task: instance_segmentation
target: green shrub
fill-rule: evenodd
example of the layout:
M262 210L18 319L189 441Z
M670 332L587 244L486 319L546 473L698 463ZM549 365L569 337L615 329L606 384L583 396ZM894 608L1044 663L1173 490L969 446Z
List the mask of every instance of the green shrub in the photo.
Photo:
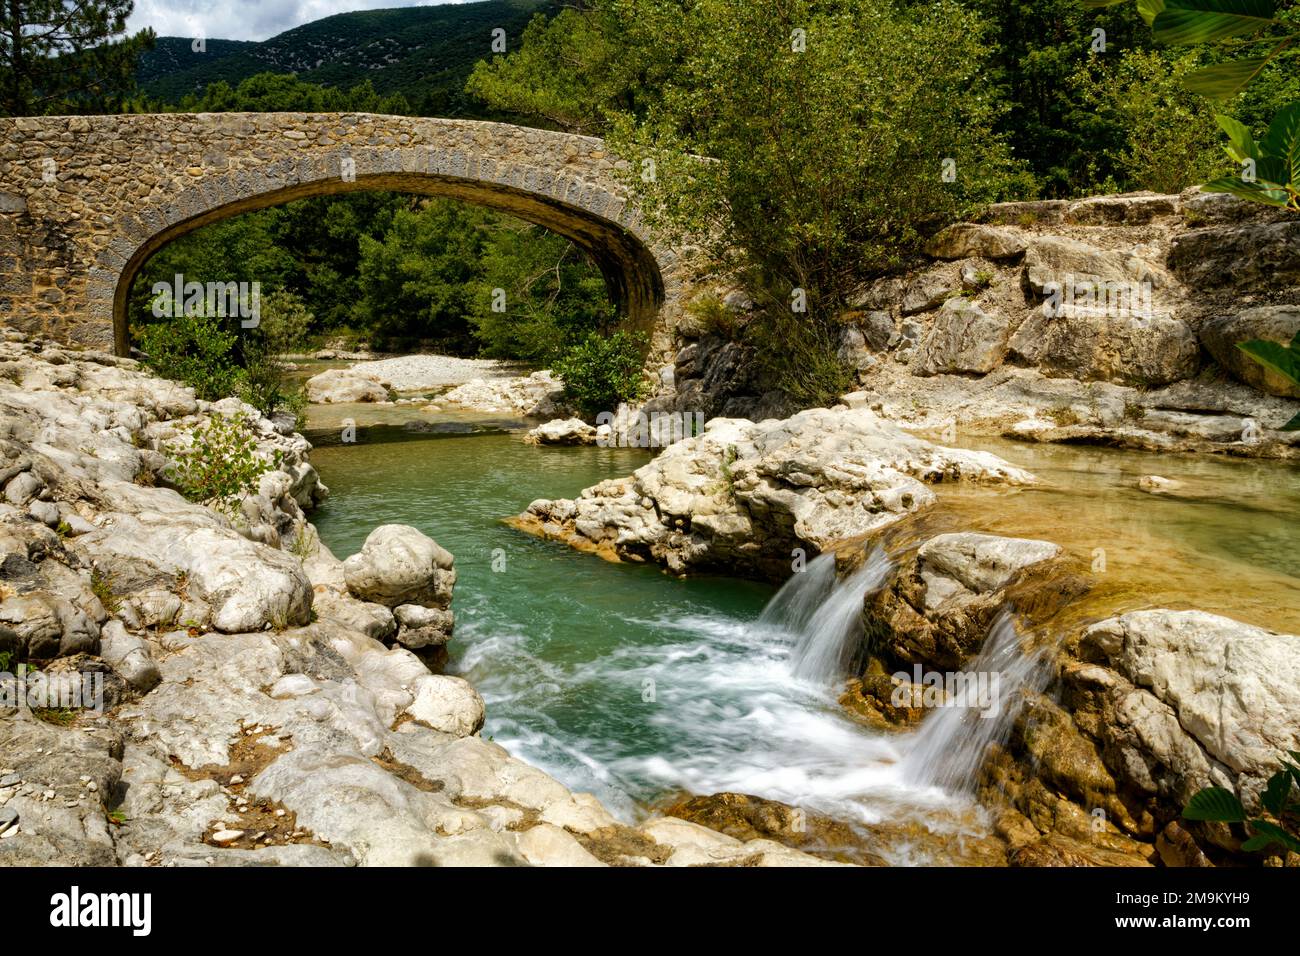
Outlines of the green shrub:
M242 497L255 492L261 475L278 466L282 459L278 450L270 462L258 454L257 444L242 415L227 416L216 414L190 432L191 443L168 443L163 450L174 461L168 472L169 477L187 499L231 513Z
M602 411L614 411L620 403L634 401L642 396L646 387L641 373L647 339L644 334L619 330L610 334L594 331L573 347L556 363L554 370L565 382L565 397L584 413L594 415Z
M200 400L215 401L234 394L245 377L234 358L236 334L221 327L228 320L187 315L144 325L136 331L135 340L146 355L146 364L159 375L191 386Z
M1193 795L1181 815L1186 819L1234 824L1248 824L1254 832L1240 847L1247 852L1266 850L1276 844L1286 851L1300 853L1300 801L1292 797L1293 785L1300 786L1300 752L1289 752L1293 762L1283 761L1283 768L1269 779L1259 798L1260 805L1268 816L1249 817L1242 803L1231 791L1217 787L1206 788Z

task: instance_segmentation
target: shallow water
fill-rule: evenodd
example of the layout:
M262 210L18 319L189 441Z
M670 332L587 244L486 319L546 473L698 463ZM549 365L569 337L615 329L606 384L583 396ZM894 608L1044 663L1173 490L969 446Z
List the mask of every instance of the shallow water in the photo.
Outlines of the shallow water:
M510 530L499 519L521 512L537 497L567 497L603 478L625 475L649 458L643 451L620 449L531 447L522 443L516 422L464 413L432 415L411 406L313 408L313 461L334 495L314 517L325 541L341 558L355 552L375 525L394 521L417 526L455 553L459 576L454 603L457 619L450 669L471 679L488 702L487 736L576 789L595 793L625 820L681 793L745 792L863 823L924 818L933 829L969 826L968 799L951 774L918 771L918 755L943 735L937 725L916 735L881 735L846 718L836 703L839 682L829 676L841 659L851 617L827 611L832 605L851 608L871 581L845 582L832 601L811 584L762 615L774 591L762 584L718 577L670 578L652 567L612 563ZM943 489L940 500L959 526L1054 539L1087 559L1096 547L1106 548L1108 599L1123 604L1182 603L1233 612L1242 619L1300 631L1300 536L1292 519L1300 498L1294 467L1238 462L1158 459L1112 451L990 443L982 445L1041 475L1044 486L1031 490ZM1187 481L1186 496L1164 500L1129 487L1140 474L1159 473ZM906 846L885 855L893 862L925 861L927 852ZM358 422L357 444L336 444L344 418Z

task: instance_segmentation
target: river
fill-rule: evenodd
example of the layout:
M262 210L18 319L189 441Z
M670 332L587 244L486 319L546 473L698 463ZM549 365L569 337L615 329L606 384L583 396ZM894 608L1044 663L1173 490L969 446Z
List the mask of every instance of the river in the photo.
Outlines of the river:
M818 590L812 576L764 617L775 589L755 582L707 576L676 580L649 566L615 564L522 534L500 523L539 497L568 497L604 478L625 475L649 459L647 452L623 449L533 447L522 442L517 423L479 415L421 412L410 406L313 406L307 435L317 447L311 456L333 496L313 517L325 543L341 558L355 552L373 527L388 522L411 524L433 537L456 556L455 630L449 670L472 681L487 701L485 735L577 790L593 792L618 815L631 821L681 794L743 791L863 824L926 818L928 828L978 832L982 826L959 781L946 774L917 772L915 755L952 749L934 736L883 734L856 723L841 712L828 629L844 628L848 617L825 609L833 580ZM1300 627L1300 536L1290 518L1300 505L1294 466L1205 459L1176 459L1107 450L1030 446L987 440L980 444L1042 475L1046 487L1025 493L968 489L945 495L945 503L990 532L1048 537L1084 555L1103 548L1114 582L1147 579L1150 587L1119 587L1137 607L1157 599L1223 611L1240 604L1241 619L1277 627ZM1181 498L1157 498L1131 488L1137 476L1157 469L1188 482ZM891 863L932 862L934 855L905 841L886 854ZM351 416L358 422L356 443L339 443L340 425ZM850 617L860 605L861 590L839 602ZM821 664L809 665L808 640L820 641Z

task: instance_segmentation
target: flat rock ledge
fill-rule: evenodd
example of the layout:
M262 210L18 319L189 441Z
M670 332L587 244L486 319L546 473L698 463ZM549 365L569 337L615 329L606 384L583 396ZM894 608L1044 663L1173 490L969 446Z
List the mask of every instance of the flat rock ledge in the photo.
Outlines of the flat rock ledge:
M11 665L0 682L0 866L377 865L834 865L766 839L739 840L682 820L655 818L635 828L620 823L592 796L575 792L477 735L484 721L483 700L466 680L431 671L429 654L451 638L454 558L420 531L396 524L375 529L359 554L339 562L320 541L306 515L327 493L306 458L309 446L287 422L267 420L237 401L198 402L187 388L148 376L130 359L66 349L0 329L0 648L9 663L36 661L49 683L101 687L103 706L50 723L44 711L15 704L31 694ZM192 503L167 486L168 450L214 414L241 414L267 466L255 492L219 511Z
M935 482L969 481L1016 485L1032 484L1034 476L991 454L941 447L885 422L869 409L832 408L810 409L783 420L712 419L701 434L675 442L629 477L601 482L571 500L537 500L512 523L523 530L621 560L657 562L675 574L709 568L783 581L799 548L810 557L842 541L863 537L933 503Z
M1194 793L1211 785L1233 790L1249 808L1258 808L1258 794L1288 752L1300 750L1300 635L1283 634L1203 611L1154 608L1104 616L1104 605L1087 603L1094 584L1089 573L1051 542L972 533L947 533L924 540L902 553L884 586L864 600L864 632L876 636L840 700L849 711L876 728L913 728L934 717L915 695L895 695L899 673L980 671L979 657L991 629L1011 608L1021 637L1021 654L1043 654L1042 676L1001 705L1013 708L1010 731L986 751L975 780L980 801L992 812L995 833L1007 842L1007 861L1016 866L1133 865L1207 866L1217 862L1258 864L1262 858L1240 852L1240 837L1221 825L1182 821L1181 810ZM1300 865L1300 856L1275 853L1271 865Z

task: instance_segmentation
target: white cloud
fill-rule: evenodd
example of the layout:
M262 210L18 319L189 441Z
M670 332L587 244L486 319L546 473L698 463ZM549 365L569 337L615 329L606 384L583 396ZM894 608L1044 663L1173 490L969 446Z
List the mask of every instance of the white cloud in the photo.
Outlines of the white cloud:
M338 13L386 8L433 5L467 0L440 0L436 3L422 3L417 0L217 0L137 0L127 26L131 32L151 26L159 36L200 37L212 39L263 40L294 27Z

